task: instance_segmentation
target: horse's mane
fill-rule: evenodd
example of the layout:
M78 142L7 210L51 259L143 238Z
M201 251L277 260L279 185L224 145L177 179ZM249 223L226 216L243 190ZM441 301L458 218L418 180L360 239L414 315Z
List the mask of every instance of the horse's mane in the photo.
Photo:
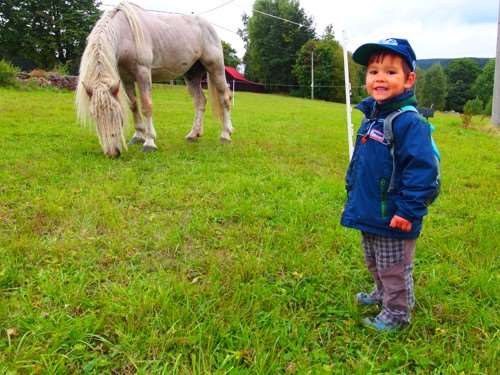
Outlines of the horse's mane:
M91 122L89 107L90 107L90 99L86 92L84 84L91 85L98 83L106 84L108 87L120 81L115 50L119 40L116 28L111 21L120 10L124 14L129 24L136 46L141 46L144 37L135 8L141 8L134 4L126 2L122 2L113 9L107 12L100 18L87 38L87 45L83 54L80 66L79 77L79 83L77 89L76 98L77 114L80 121L85 124ZM127 99L124 93L124 88L121 83L120 92L121 94L119 98L122 103L122 108L127 108ZM128 111L124 110L125 125ZM137 52L141 49L137 47Z
M116 9L117 9L123 12L127 19L133 35L138 52L139 54L139 48L143 43L144 39L144 35L142 31L142 27L140 26L140 22L135 8L138 8L144 11L144 9L139 6L135 4L124 1L119 4Z

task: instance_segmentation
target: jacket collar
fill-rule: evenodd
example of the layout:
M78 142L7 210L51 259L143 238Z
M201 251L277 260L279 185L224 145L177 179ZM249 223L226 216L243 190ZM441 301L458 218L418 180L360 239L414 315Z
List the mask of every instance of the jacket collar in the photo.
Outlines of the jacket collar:
M403 93L395 97L394 97L383 103L378 103L371 97L366 98L355 107L365 114L368 119L372 119L380 115L383 115L391 112L404 106L410 105L417 106L416 98L412 90L408 90Z

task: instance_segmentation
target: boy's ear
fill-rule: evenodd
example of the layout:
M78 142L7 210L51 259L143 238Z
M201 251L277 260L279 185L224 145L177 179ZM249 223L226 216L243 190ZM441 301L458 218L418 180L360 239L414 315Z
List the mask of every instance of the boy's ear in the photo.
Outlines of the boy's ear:
M412 88L415 83L416 79L416 73L414 72L410 72L406 81L404 85L405 88L408 89Z

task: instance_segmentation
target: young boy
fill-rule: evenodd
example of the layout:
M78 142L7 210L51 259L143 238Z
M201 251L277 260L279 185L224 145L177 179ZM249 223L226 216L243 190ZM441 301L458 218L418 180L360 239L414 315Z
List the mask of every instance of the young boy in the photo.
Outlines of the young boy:
M361 230L366 265L376 283L371 293L357 293L356 298L361 305L382 304L382 311L374 318L364 318L363 324L377 330L396 330L409 324L414 303L414 295L412 274L415 245L422 227L422 219L427 213L427 206L438 193L438 166L434 156L431 140L431 130L429 124L422 120L416 112L408 110L395 117L392 124L393 142L389 143L384 132L384 118L405 106L416 106L416 99L411 89L415 82L416 55L407 40L391 38L379 42L361 45L353 54L354 61L367 67L366 78L366 87L369 97L356 106L366 116L357 135L356 145L346 177L346 188L348 197L342 216L341 225Z

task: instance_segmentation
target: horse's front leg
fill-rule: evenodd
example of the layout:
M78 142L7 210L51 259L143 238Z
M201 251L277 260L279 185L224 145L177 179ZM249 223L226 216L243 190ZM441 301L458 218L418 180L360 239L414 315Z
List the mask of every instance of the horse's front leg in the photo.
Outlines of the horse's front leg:
M137 144L144 144L146 137L146 128L143 122L143 119L138 107L137 99L135 89L135 82L124 82L126 92L128 97L130 101L130 108L133 114L135 131L134 135L128 144L130 145Z
M156 137L156 133L153 125L152 116L152 97L151 93L152 87L151 72L149 68L143 66L138 68L137 80L141 98L141 106L142 114L145 120L144 122L145 126L145 139L143 147L143 152L149 152L156 151L157 147L155 143Z
M206 106L207 101L203 93L201 86L201 81L202 75L191 79L184 77L189 91L193 98L195 107L195 116L191 130L185 138L189 141L195 141L203 135L203 117L205 112Z

